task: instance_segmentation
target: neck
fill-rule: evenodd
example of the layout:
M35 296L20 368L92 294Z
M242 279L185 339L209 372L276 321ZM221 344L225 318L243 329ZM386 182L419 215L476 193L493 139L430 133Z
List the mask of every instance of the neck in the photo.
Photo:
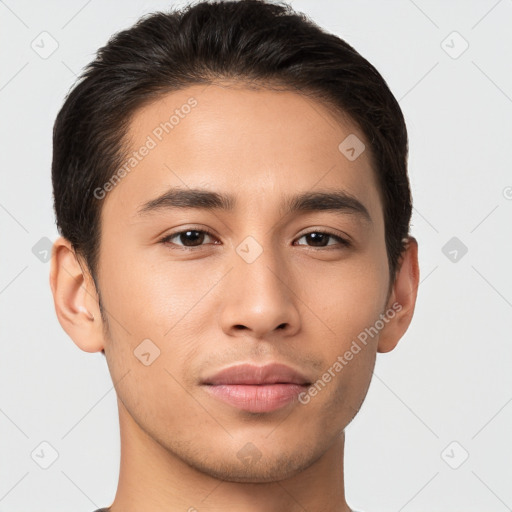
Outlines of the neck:
M345 501L343 468L344 448L344 432L340 435L328 450L308 467L294 476L278 481L261 483L233 482L218 479L189 465L157 442L141 429L118 400L121 438L121 456L119 482L114 502L108 510L112 512L191 512L237 510L248 512L302 512L306 510L328 512L351 512Z

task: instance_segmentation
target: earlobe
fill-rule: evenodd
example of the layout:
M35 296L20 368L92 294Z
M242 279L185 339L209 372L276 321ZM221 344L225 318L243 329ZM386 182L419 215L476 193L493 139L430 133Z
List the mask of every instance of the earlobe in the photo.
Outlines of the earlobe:
M50 274L50 286L52 291L56 313L61 326L79 348L87 352L98 352L104 348L102 321L99 309L98 298L94 283L89 273L84 271L73 248L67 239L60 237L53 244Z
M418 245L416 239L409 237L402 255L390 296L387 307L387 311L395 310L395 313L383 330L381 331L378 346L378 352L384 353L393 350L407 330L411 322L415 307L419 282Z

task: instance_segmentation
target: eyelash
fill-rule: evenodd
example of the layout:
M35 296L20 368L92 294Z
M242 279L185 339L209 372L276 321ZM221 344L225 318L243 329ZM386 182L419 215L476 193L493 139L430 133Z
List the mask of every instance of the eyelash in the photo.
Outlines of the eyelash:
M167 235L159 241L161 243L173 249L188 251L193 251L199 249L205 245L200 245L196 247L187 247L174 244L169 241L177 236L190 231L194 231L200 233L205 233L212 238L216 238L212 232L206 229L200 229L191 228L175 232ZM351 246L351 243L347 240L329 231L321 229L316 229L309 232L302 234L298 239L313 233L318 233L329 236L332 238L336 239L341 247L336 248L335 246L317 247L307 247L314 250L329 250L346 248Z

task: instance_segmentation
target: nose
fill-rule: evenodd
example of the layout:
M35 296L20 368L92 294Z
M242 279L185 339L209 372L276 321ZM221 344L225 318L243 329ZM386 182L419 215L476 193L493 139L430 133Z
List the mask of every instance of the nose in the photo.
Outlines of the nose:
M300 313L298 309L299 299L294 291L295 285L293 272L279 256L274 251L265 249L254 261L244 259L238 253L233 256L233 266L224 283L223 297L220 312L220 320L222 328L226 333L232 336L241 336L259 339L292 336L300 329Z

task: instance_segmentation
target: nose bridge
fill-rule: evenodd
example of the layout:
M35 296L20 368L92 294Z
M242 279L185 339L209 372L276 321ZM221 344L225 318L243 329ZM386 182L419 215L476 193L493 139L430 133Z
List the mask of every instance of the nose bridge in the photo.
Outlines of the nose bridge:
M226 298L221 308L221 321L225 330L243 327L252 330L254 335L260 337L273 330L285 327L289 332L298 327L299 317L292 291L288 283L290 274L286 269L285 256L272 243L271 237L260 234L255 236L249 235L238 244L233 252L233 267L228 277ZM262 244L256 237L265 240Z
M285 272L283 262L284 255L280 253L279 248L274 245L268 236L262 244L253 236L249 234L236 248L234 257L235 263L234 274L248 285L250 285L255 293L259 293L262 287L266 293L280 292L278 293L287 293L280 289L284 286L285 275L279 276ZM263 235L259 236L260 241Z
M284 272L283 256L280 245L275 243L275 234L272 227L276 220L271 208L265 207L262 197L255 195L251 201L246 201L244 205L245 231L245 237L234 247L235 251L233 255L235 267L232 271L241 278L250 279L256 286L273 287L278 285L273 281L277 278L270 269L277 273ZM260 183L260 192L262 191Z

